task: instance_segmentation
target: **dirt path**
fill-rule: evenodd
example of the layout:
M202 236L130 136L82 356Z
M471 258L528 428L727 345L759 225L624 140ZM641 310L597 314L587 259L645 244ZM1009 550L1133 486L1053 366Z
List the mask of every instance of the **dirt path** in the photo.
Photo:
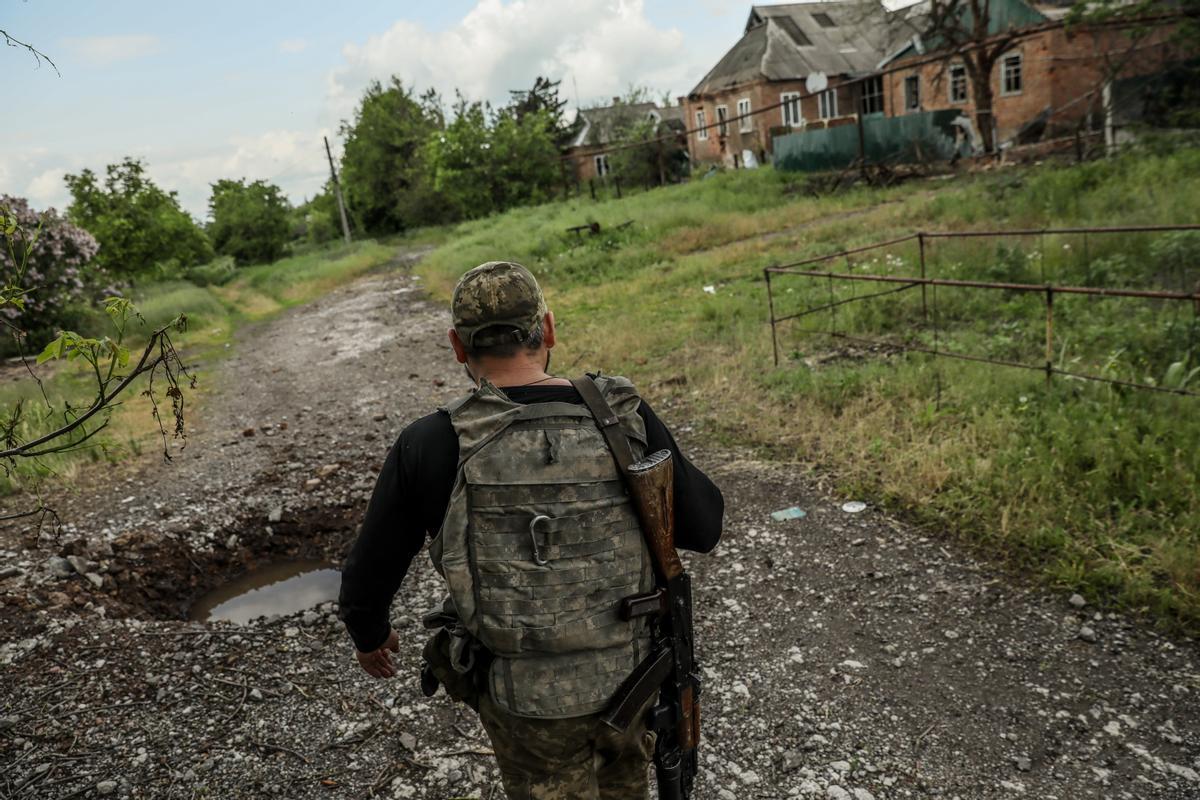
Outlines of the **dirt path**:
M437 579L423 558L396 601L392 617L402 636L401 678L378 683L358 671L332 607L243 627L180 622L195 596L255 564L287 556L340 558L348 546L383 457L401 426L467 385L443 341L448 314L423 300L416 280L399 271L373 276L241 333L235 354L209 379L221 387L165 481L153 481L154 459L69 505L74 526L58 541L34 541L19 527L0 531L0 765L0 798L385 797L410 798L503 797L481 729L442 696L425 701L414 679L423 635L415 618L441 597ZM1160 638L1138 622L1073 606L1064 598L1022 588L937 540L926 538L872 509L851 515L786 470L704 448L702 432L686 433L684 408L666 394L654 397L661 415L684 432L688 448L719 479L728 500L725 540L715 556L690 559L699 589L697 614L706 675L704 769L697 798L1153 798L1200 798L1200 652L1195 643ZM768 512L796 504L808 512L803 520L772 522Z

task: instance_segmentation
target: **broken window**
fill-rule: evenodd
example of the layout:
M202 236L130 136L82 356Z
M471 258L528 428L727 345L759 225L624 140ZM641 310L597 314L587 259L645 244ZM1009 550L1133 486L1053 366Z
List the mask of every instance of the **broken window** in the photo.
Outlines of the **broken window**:
M818 12L816 13L812 13L812 17L822 28L831 28L837 26L827 13Z
M695 115L696 119L697 135L697 139L702 141L708 139L708 129L706 126L706 115L704 110L698 110Z
M754 127L754 121L751 115L751 102L749 98L744 98L737 101L737 114L739 117L739 131L744 133L753 131Z
M829 89L818 94L819 117L824 120L827 120L838 116L837 101L837 89Z
M595 172L598 177L603 177L610 173L610 169L607 154L599 154L594 156L594 160Z
M1022 91L1023 83L1022 55L1018 52L1004 57L1002 64L1002 94L1018 94Z
M905 78L904 84L905 102L905 107L907 111L919 111L921 106L920 95L920 80L919 75L910 75Z
M717 106L716 110L718 134L722 137L727 136L728 129L727 126L727 106Z
M964 64L952 64L949 69L949 99L952 104L966 103L967 99L967 76Z
M783 125L792 126L799 126L803 124L803 119L801 111L801 96L799 92L785 92L780 94L780 100L782 104L782 121Z
M884 109L883 90L883 81L882 76L874 76L864 80L861 85L862 114L868 114L883 113Z

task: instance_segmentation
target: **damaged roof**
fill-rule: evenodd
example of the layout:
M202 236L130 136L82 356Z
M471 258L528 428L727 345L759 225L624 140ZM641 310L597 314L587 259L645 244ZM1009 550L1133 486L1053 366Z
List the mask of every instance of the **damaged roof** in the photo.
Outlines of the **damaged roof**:
M656 123L671 115L670 109L660 108L653 102L633 103L624 103L579 110L579 118L583 121L583 125L568 147L579 147L585 145L600 145L609 144L619 138L616 133L621 126L630 122L635 118L653 118ZM682 110L678 116L682 121Z
M889 52L896 37L889 14L880 3L869 0L831 0L827 2L795 3L753 6L742 37L718 62L690 93L694 96L710 94L762 79L777 81L803 79L815 71L831 75L852 75L870 73Z

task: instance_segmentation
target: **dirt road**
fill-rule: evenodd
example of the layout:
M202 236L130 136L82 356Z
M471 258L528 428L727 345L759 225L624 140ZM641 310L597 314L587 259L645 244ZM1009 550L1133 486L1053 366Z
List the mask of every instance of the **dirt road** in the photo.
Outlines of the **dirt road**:
M382 459L402 425L467 387L443 340L449 315L424 300L417 282L402 270L372 276L239 334L236 353L203 377L218 388L199 418L184 456L165 469L151 456L131 470L115 472L63 508L70 527L56 541L13 526L0 533L0 765L0 798L503 797L483 733L473 718L442 697L422 699L415 677L423 633L415 619L441 597L436 576L423 558L393 606L393 620L402 637L401 677L381 683L358 671L331 606L243 627L182 622L196 596L254 565L286 557L339 559L349 545ZM701 798L1192 798L1200 798L1200 647L1156 635L1143 624L1028 588L871 508L853 515L791 471L706 448L703 431L688 431L685 387L671 386L650 397L698 462L716 476L728 499L725 538L714 556L692 558L705 680ZM795 505L808 512L804 519L775 522L768 512Z

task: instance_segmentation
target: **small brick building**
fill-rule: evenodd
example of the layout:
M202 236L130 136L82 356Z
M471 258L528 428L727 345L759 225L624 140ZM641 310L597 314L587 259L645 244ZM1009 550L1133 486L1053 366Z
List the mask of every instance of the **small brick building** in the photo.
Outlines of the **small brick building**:
M760 163L771 160L774 136L857 123L860 114L898 117L932 111L961 110L963 130L977 150L981 144L970 78L959 57L938 57L937 43L922 41L929 7L921 3L889 11L877 0L833 0L817 2L753 6L740 39L682 101L688 130L688 149L693 165L716 163L735 168L743 166L748 152ZM1110 94L1107 83L1120 88L1139 76L1155 75L1197 54L1182 53L1167 45L1173 29L1161 24L1147 35L1130 36L1131 27L1069 28L1063 24L1071 0L1035 6L1022 0L990 0L989 43L1011 42L991 70L993 131L998 146L1030 143L1073 132L1105 130L1111 138L1113 120L1129 116L1114 104L1129 104L1129 91Z
M1080 130L1098 131L1104 126L1106 83L1159 73L1188 56L1168 45L1173 28L1163 25L1136 39L1121 27L1066 27L1062 21L1068 9L1059 5L1031 6L1019 0L993 0L994 13L1004 19L989 41L1014 40L997 61L991 74L993 125L999 147L1024 144ZM938 58L936 49L926 49L918 36L879 66L884 74L884 102L890 117L936 110L959 110L974 124L979 124L970 79L959 57Z
M761 163L770 160L772 136L804 129L855 123L858 87L844 86L850 78L870 74L894 46L894 17L880 3L855 0L834 0L830 2L753 6L741 37L683 100L689 130L689 152L694 163L721 163L730 167L741 167L747 150ZM863 107L869 113L882 113L882 82L876 79L864 85ZM820 88L822 80L827 86L817 94L807 87Z
M678 107L661 107L652 102L634 103L625 103L614 96L612 105L579 110L580 129L563 151L572 169L575 180L580 183L595 179L604 179L610 174L611 168L608 148L618 140L621 130L638 120L648 119L653 122L655 133L662 136L671 131L681 135L684 127L682 109Z

